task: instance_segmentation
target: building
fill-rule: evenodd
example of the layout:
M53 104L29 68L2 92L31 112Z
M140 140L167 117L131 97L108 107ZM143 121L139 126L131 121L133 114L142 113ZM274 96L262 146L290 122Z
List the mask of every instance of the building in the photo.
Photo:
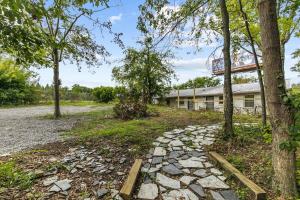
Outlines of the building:
M167 105L184 109L193 110L210 110L223 111L223 85L220 86L204 88L187 89L181 90L173 90L165 96L165 98ZM234 113L241 113L256 114L261 113L261 104L260 87L258 83L249 83L245 84L236 84L232 85L233 95Z

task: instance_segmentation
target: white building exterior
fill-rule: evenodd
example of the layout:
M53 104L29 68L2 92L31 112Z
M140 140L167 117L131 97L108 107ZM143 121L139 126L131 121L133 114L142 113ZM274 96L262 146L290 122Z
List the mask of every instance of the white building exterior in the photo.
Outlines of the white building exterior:
M165 96L165 98L167 105L184 109L195 110L210 110L223 111L223 86L216 86L218 87L200 88L180 90L174 90ZM261 105L260 88L258 83L249 83L245 84L236 84L232 85L233 95L234 113L240 113L257 114L261 113Z

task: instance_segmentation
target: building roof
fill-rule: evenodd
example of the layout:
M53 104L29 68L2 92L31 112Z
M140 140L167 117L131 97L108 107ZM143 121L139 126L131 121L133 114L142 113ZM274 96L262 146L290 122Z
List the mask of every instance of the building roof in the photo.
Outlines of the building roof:
M245 84L233 84L232 87L233 94L239 94L256 93L260 93L260 87L258 83L247 83ZM196 88L195 91L195 96L209 96L222 95L223 93L223 85L220 85L220 86L204 88ZM179 90L179 96L182 97L193 97L194 95L194 89L185 89L183 90ZM164 96L167 98L177 97L178 93L178 90L173 90L168 94Z

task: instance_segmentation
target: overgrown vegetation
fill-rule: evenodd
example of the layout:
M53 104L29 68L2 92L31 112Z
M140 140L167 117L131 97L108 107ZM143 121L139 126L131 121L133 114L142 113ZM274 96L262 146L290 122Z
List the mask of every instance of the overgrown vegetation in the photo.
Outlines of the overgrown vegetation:
M272 188L272 181L273 175L271 154L272 148L271 141L272 143L272 137L271 132L269 126L264 128L261 124L256 122L260 122L260 118L252 118L251 122L255 122L257 123L235 124L235 138L229 141L225 142L221 139L216 141L211 148L212 150L216 150L220 153L235 167L252 180L257 184L267 191L269 199L273 199L277 194ZM235 188L241 199L253 199L252 193L244 189L244 188L236 179L232 179L232 186Z
M0 190L1 192L1 188L10 188L17 187L20 189L26 189L30 187L32 185L35 178L35 175L32 173L27 173L17 168L15 162L11 161L3 163L0 163Z
M39 102L39 92L37 89L36 84L33 79L33 73L18 65L14 61L10 60L0 60L0 105L14 104L31 104Z

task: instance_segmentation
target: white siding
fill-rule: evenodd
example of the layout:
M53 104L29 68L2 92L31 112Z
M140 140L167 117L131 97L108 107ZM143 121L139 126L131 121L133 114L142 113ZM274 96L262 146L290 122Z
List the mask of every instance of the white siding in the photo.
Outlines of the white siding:
M256 114L261 113L261 99L260 94L248 94L249 95L254 95L254 106L253 108L249 108L245 107L245 95L247 95L247 94L243 95L239 94L240 95L233 95L233 99L234 111L236 113L243 113L247 114L254 113ZM194 109L197 110L206 110L206 97L199 97L199 96L195 98ZM214 98L214 109L217 111L223 111L223 104L220 104L219 99L219 95L215 95ZM185 97L181 97L179 101L184 101L184 105L180 105L180 107L178 108L184 109L188 109L188 101L193 101L193 99ZM177 102L177 98L170 98L170 103L169 105L173 107L177 107L178 106Z

